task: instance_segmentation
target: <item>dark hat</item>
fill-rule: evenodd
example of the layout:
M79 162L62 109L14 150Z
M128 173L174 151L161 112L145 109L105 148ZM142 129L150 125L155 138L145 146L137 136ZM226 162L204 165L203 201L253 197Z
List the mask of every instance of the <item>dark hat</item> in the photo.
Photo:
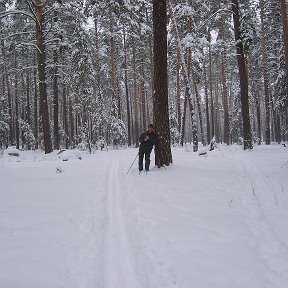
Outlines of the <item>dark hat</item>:
M153 124L149 124L148 128L153 128L154 129L155 128Z

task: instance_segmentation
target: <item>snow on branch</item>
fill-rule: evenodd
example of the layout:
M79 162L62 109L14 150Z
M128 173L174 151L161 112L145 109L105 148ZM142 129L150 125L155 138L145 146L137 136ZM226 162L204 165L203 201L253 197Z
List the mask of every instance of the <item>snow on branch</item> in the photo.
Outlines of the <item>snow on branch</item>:
M36 44L31 42L21 42L17 44L16 47L19 46L23 46L21 45L26 46L32 46L37 49L40 54L42 54L41 50L40 50Z
M220 9L218 10L210 16L209 16L207 20L203 22L200 26L196 27L195 31L198 31L199 30L208 23L211 19L212 18L216 15L223 12L227 12L232 14L233 12L232 10L226 9Z
M37 16L35 19L34 15L31 14L24 11L18 10L12 10L8 11L2 12L0 14L0 19L11 15L20 15L18 14L29 17L31 19L35 22L37 23L38 21Z

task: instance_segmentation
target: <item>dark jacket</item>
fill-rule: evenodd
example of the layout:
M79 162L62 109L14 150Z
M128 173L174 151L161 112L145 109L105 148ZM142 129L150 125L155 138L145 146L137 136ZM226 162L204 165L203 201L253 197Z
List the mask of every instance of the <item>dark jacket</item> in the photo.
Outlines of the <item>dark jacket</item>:
M157 134L154 132L149 133L149 131L144 132L146 133L141 134L140 139L139 137L140 146L139 151L142 152L151 152L153 148L153 144L155 146L157 139ZM147 135L149 138L149 140L145 141L144 140Z

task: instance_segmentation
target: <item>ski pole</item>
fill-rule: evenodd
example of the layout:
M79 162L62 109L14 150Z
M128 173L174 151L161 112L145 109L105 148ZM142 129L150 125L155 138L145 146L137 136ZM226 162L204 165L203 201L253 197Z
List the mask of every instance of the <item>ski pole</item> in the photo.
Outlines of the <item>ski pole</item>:
M128 174L133 165L137 158L139 154L139 152L138 152L135 158L127 172L127 174Z

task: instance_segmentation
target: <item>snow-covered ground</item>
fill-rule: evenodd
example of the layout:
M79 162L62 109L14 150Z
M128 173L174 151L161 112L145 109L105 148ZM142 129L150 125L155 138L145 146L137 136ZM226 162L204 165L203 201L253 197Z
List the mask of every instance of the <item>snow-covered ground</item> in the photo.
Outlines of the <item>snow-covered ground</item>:
M137 153L136 149L97 152L93 155L83 154L81 160L66 153L59 158L56 152L46 156L39 152L21 152L19 157L3 154L0 158L0 287L7 288L148 288L193 288L288 288L288 148L272 145L255 147L252 151L243 152L239 146L222 147L203 156L179 148L172 151L174 164L166 169L153 168L148 174L138 175L136 162L127 176L126 172Z

